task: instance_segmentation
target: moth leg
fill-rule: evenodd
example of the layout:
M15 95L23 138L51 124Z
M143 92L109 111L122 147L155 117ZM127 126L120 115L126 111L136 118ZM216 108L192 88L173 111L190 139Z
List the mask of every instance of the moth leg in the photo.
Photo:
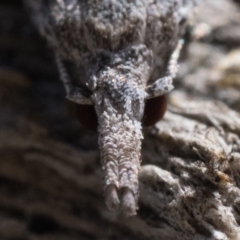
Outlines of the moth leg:
M67 94L66 98L76 103L81 104L88 105L92 105L93 103L91 98L87 98L84 94L82 89L78 87L73 86L73 85L68 74L66 69L62 61L61 57L57 54L56 55L56 62L59 70L60 76L60 78L63 84Z
M175 77L178 70L178 59L184 42L183 40L179 40L178 44L175 50L172 54L169 62L167 72L167 76L166 76L155 81L152 85L148 86L147 85L146 92L148 93L148 97L146 98L151 98L159 96L164 94L172 90L173 88L172 82Z

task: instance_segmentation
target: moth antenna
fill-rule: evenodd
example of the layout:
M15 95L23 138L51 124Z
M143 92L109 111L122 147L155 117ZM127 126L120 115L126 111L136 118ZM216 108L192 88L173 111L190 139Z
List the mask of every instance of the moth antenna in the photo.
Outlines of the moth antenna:
M146 91L148 94L147 99L160 96L164 94L165 94L173 89L173 85L172 84L173 78L175 78L178 70L178 61L182 47L184 43L184 40L180 39L177 45L177 46L171 56L168 66L167 70L167 74L166 76L156 80L152 85L148 86L147 85Z
M60 76L60 80L61 80L63 84L67 95L66 98L76 103L81 104L88 105L92 105L93 103L91 98L87 98L85 95L87 94L85 93L84 95L84 90L78 87L74 86L73 85L70 77L59 54L56 53L55 56L56 61Z

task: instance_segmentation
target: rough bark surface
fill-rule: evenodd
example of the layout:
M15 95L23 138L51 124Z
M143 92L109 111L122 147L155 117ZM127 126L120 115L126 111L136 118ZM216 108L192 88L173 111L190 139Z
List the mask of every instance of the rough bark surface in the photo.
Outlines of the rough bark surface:
M78 121L75 106L66 101L63 87L58 79L58 73L50 51L31 25L20 3L16 4L12 0L0 5L0 164L0 239L63 240L86 239L189 239L235 240L240 239L240 106L240 11L236 4L227 0L208 1L199 10L198 22L193 28L195 39L204 36L201 40L189 43L183 55L179 75L175 82L175 88L169 96L168 110L163 120L154 127L145 130L142 152L143 156L140 174L140 194L138 215L130 218L108 211L104 203L99 155L97 143L97 133L84 129Z

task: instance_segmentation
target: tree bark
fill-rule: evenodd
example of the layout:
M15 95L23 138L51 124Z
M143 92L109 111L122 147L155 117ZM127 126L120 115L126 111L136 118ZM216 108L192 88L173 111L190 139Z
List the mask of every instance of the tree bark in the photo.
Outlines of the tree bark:
M197 39L203 36L199 41L190 42L185 50L178 77L175 81L175 88L169 95L167 112L164 119L151 128L145 129L142 153L143 157L139 178L140 184L139 210L136 216L128 218L118 213L108 211L104 203L102 180L97 142L97 132L92 132L82 127L77 118L77 106L66 101L63 87L58 79L58 75L51 51L35 31L21 5L10 1L0 4L0 165L0 239L62 240L87 239L170 239L204 239L240 239L240 113L240 12L234 3L227 0L212 1L208 0L199 9L199 15L192 31Z

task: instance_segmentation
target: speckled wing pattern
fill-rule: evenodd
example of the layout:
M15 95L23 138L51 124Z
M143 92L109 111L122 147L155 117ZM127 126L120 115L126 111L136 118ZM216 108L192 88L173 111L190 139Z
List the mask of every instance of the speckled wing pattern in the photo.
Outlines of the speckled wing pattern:
M138 189L138 175L141 159L141 142L143 138L141 122L146 99L164 94L172 89L172 79L176 72L177 59L181 47L179 41L185 30L187 20L192 13L194 8L197 4L198 0L90 0L25 0L34 21L42 35L46 38L56 54L60 76L64 84L69 99L81 104L94 104L98 116L99 126L99 144L104 181L106 203L109 209L120 209L129 216L135 214L137 209ZM71 71L67 68L68 63L72 65Z

